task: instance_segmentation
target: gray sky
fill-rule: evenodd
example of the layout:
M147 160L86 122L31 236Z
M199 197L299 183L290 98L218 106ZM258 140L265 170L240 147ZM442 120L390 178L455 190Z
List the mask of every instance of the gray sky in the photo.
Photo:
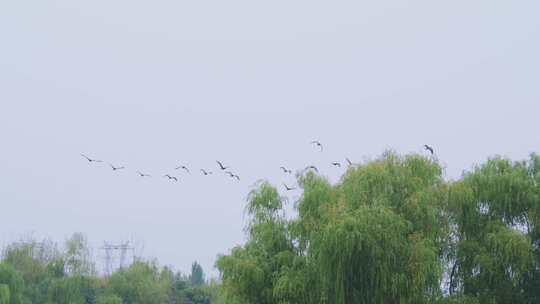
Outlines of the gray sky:
M538 1L218 1L72 1L0 1L0 198L1 210L0 245L32 232L38 237L48 237L60 242L76 231L85 233L95 248L105 240L116 241L131 238L144 242L144 255L158 258L160 262L188 272L191 262L197 259L210 272L216 256L243 242L245 197L256 180L264 177L277 184L295 182L280 172L280 164L296 169L315 163L334 182L341 172L328 164L347 156L355 161L377 156L388 147L403 153L420 152L424 143L433 145L447 169L447 177L458 177L462 171L496 153L518 159L540 149L540 89L540 22ZM196 172L188 177L172 170L178 163L186 163L194 172L203 167L217 172L216 158L232 166L242 179L238 184L219 173L205 179ZM90 165L78 154L84 153L128 168L114 173L105 165ZM180 184L173 184L160 177L166 173L182 175ZM327 148L320 154L308 144L318 138ZM133 171L141 170L154 175L152 179L140 179Z

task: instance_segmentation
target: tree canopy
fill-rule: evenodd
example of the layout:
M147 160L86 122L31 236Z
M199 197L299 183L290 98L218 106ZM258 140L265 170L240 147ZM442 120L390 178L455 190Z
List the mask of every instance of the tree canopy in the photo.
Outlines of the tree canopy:
M453 302L488 303L538 303L540 299L540 215L540 158L534 154L526 161L516 162L498 157L474 168L455 181L445 179L442 167L436 159L413 154L403 156L387 151L380 158L349 168L338 183L332 184L325 178L310 171L298 176L298 183L304 192L294 205L297 216L289 219L284 215L285 200L271 184L262 181L249 195L247 211L250 217L247 229L248 242L231 250L229 254L218 257L216 265L220 271L223 287L228 299L243 303L449 303Z
M195 286L199 286L203 284L204 284L204 272L201 265L197 262L195 261L192 265L191 273L190 278L191 283Z
M128 267L117 270L109 277L99 276L96 271L86 237L80 233L76 233L66 241L61 250L52 242L47 240L40 242L30 239L8 245L4 250L0 264L0 304L153 304L201 304L220 303L219 286L206 284L202 268L198 263L194 263L194 272L189 277L178 272L174 272L168 267L161 267L154 261L137 260Z

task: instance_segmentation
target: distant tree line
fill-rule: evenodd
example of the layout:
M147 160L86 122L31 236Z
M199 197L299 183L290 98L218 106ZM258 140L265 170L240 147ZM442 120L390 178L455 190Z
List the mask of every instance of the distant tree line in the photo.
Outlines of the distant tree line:
M98 276L86 239L82 234L76 233L67 241L62 252L54 242L47 241L39 242L31 240L11 244L4 249L0 265L0 304L165 304L201 304L220 303L217 283L205 283L203 268L196 262L193 263L190 276L175 272L167 267L158 267L157 262L138 260L125 269L118 270L108 277Z
M446 180L439 160L418 155L400 155L386 151L380 158L350 168L335 185L313 172L298 175L298 184L303 191L294 205L296 216L292 218L284 213L285 198L270 183L262 182L249 195L247 210L249 217L246 243L219 257L216 264L221 274L222 289L229 303L252 304L303 303L307 304L394 303L540 303L540 157L534 153L526 161L513 161L499 157L493 158L465 173L457 180Z

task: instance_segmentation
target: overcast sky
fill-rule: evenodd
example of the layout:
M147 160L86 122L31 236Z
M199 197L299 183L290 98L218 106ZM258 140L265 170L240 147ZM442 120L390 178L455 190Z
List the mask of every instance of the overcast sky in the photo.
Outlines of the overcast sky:
M74 232L86 233L98 258L104 254L97 249L105 240L116 242L132 238L145 245L143 254L187 272L195 259L211 274L216 255L244 242L245 198L257 179L267 179L279 186L284 182L294 185L294 179L279 172L281 164L296 169L312 164L320 166L322 173L335 182L343 171L330 167L330 162L378 157L387 148L403 153L422 152L422 144L431 144L446 167L447 178L458 178L463 171L497 153L519 160L540 149L540 1L313 1L140 1L136 0L50 1L0 1L0 246L29 234L61 242ZM238 183L218 172L216 159L222 160L242 177ZM88 164L79 153L127 167L114 173L106 164ZM316 138L326 146L321 154L308 143ZM192 168L192 176L173 170L180 163ZM168 182L162 175L168 173L180 177L180 183ZM214 176L202 177L197 171L202 167L214 171ZM154 175L150 179L137 177L136 169Z

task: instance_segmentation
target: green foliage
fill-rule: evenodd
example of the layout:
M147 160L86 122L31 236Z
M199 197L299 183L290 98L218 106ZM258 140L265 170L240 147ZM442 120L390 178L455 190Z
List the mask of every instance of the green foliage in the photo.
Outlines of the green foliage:
M210 302L210 303L215 304L238 304L237 302L229 301L228 302L225 294L224 294L222 286L219 281L210 280L206 285L201 287L202 290L209 296Z
M262 182L256 189L250 192L248 199L249 203L247 207L248 214L252 217L252 222L257 223L275 220L278 215L278 211L282 210L283 204L282 199L276 189L266 182Z
M86 238L83 234L79 233L74 233L71 238L66 241L65 247L66 249L64 255L65 264L66 272L73 275L91 276L91 275L95 274L95 268L94 264L92 260L90 249Z
M188 303L199 304L210 304L210 295L202 289L198 287L194 287L196 288L191 288L186 290L185 293L185 297L188 302Z
M303 189L302 197L294 204L299 216L290 220L284 218L283 199L269 183L262 183L250 194L247 208L250 219L247 231L248 239L245 245L233 248L228 255L219 256L216 265L221 273L222 287L228 301L243 303L501 303L540 303L540 184L540 157L534 154L528 161L516 162L500 158L491 159L456 181L444 181L442 168L435 159L414 155L400 156L392 152L386 152L380 158L349 169L338 184L332 185L325 179L311 172L298 176L298 183Z
M225 296L231 301L236 300L246 303L274 303L274 285L276 281L276 273L287 263L291 263L294 256L293 249L287 227L287 222L282 214L283 199L274 188L264 181L258 188L250 193L248 206L247 210L251 220L248 230L250 241L245 247L238 247L232 250L231 255L218 257L216 265L222 271Z
M24 302L39 303L92 303L95 297L95 279L89 278L93 273L91 269L93 264L85 238L80 234L76 234L66 242L65 252L60 252L55 244L47 240L40 242L33 240L27 240L9 245L4 251L4 262L12 266L22 277L25 284L21 298ZM12 301L14 296L12 291Z
M10 265L6 263L0 263L0 286L2 286L0 289L0 299L5 302L12 304L17 304L24 303L23 300L24 282L20 274Z
M109 287L112 292L122 298L125 304L134 304L139 303L154 304L160 304L166 302L171 282L165 277L161 276L156 263L137 261L128 268L114 273L109 279Z
M98 296L95 303L98 304L122 304L122 299L116 295L101 295L99 296Z
M63 271L64 265L63 258L53 242L46 240L40 242L31 239L11 244L4 249L3 253L4 263L11 265L22 277L25 285L21 298L32 303L46 303L49 285L52 279L50 275L55 275L59 277L63 276ZM12 302L13 300L13 291L12 293Z
M462 180L454 184L451 189L450 204L452 220L456 223L455 230L455 247L454 270L452 277L453 284L459 293L478 298L481 303L531 303L540 301L538 290L530 284L538 279L539 253L537 229L539 224L537 220L540 203L540 190L538 184L538 156L532 155L529 162L514 162L501 158L493 158L465 175Z
M6 284L0 284L0 304L10 304L10 293L9 286Z
M57 279L52 281L49 287L48 294L48 303L67 304L85 304L85 299L82 293L80 280L78 278L70 277L63 277L65 278Z
M203 284L204 284L204 272L201 266L201 265L196 262L195 261L192 265L191 273L190 278L191 284L194 286L199 286Z
M462 296L453 296L442 298L436 301L436 304L479 304L478 298L466 296L460 295Z
M77 233L66 241L63 251L59 251L54 243L47 241L40 242L29 240L11 244L4 249L3 260L0 264L0 304L7 301L11 304L123 304L151 304L155 303L184 304L211 304L223 299L221 292L217 292L217 287L210 288L204 281L204 273L201 266L195 261L190 277L174 272L168 266L159 269L156 262L137 261L128 267L117 271L107 278L97 276L90 249L84 236Z
M325 300L332 303L373 302L393 301L400 299L418 303L436 296L441 273L438 260L443 250L442 233L444 226L437 222L445 196L440 194L443 184L440 175L442 171L436 164L417 156L402 158L388 152L380 160L348 171L339 185L332 186L327 181L311 172L299 177L299 183L305 192L296 205L299 217L291 221L286 221L282 214L283 201L276 190L267 183L262 183L249 197L248 210L252 220L248 226L248 243L244 246L233 249L230 255L218 257L217 266L222 273L223 285L230 298L236 298L246 303L280 303L284 302L305 303L317 303Z

